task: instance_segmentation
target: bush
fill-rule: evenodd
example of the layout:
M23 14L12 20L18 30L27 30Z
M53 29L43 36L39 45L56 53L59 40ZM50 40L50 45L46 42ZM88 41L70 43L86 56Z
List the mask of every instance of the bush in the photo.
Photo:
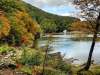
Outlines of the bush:
M13 47L8 47L8 51L14 53L16 53L16 49Z
M6 45L4 45L0 47L0 51L1 53L6 55L10 53L15 53L16 51L14 47L9 47Z
M35 75L31 73L33 72L32 71L30 67L24 66L23 67L21 70L22 71L28 73L32 75Z
M1 50L2 54L6 54L4 55L8 54L8 47L9 46L5 45L0 47L0 52Z
M19 60L17 62L24 64L24 65L27 64L31 66L37 65L36 66L40 65L42 61L40 52L36 52L29 49L29 48L25 48L27 49L24 49L21 57L17 59Z
M61 61L56 67L56 69L60 70L66 74L73 74L72 70L71 69L71 65L63 61Z

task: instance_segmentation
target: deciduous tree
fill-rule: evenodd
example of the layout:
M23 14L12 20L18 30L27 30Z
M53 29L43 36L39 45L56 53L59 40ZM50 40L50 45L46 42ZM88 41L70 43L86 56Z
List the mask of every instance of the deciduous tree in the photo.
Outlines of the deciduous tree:
M9 35L10 27L10 21L7 19L4 11L0 11L0 39L2 36L6 36Z
M84 18L89 22L93 29L93 26L94 26L92 22L93 20L95 24L95 28L94 29L95 29L93 35L94 35L93 38L92 43L89 54L86 66L82 69L83 70L88 70L91 64L92 53L93 53L94 48L97 36L98 32L98 29L100 25L100 0L71 0L72 3L78 7L76 8L78 8L82 11L80 12L84 14L83 15L79 15ZM82 29L82 28L81 27L81 29ZM81 70L80 70L80 71L81 71Z

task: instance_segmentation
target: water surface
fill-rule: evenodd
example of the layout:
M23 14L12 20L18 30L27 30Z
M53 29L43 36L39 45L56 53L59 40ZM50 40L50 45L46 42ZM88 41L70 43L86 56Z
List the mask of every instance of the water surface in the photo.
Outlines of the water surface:
M54 39L58 39L58 42L55 42L50 45L52 46L54 51L52 52L61 52L62 56L65 52L66 54L65 58L76 58L80 60L78 61L76 61L75 64L80 64L86 61L87 61L88 56L89 52L92 42L90 41L72 41L71 39L71 35L69 34L65 35L54 35L53 37ZM92 59L96 60L94 61L96 62L100 62L100 57L99 59L100 55L100 42L96 42L96 43L93 54ZM48 35L44 36L40 39L39 44L39 46L44 46L46 44L47 36Z

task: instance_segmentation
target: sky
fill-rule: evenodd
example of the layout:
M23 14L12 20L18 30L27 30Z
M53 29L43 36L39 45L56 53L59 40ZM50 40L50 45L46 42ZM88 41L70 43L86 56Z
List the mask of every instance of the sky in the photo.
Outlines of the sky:
M76 10L75 6L71 4L66 0L22 0L30 4L43 10L47 12L59 15L64 16L73 16L73 13L77 12L74 10Z

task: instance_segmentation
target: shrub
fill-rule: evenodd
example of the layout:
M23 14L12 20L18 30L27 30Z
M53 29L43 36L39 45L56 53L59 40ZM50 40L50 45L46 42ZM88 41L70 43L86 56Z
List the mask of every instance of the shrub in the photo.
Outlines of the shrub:
M35 75L31 73L33 72L32 71L30 67L24 66L23 67L21 70L22 71L28 73L32 75Z
M9 46L5 45L0 47L0 52L1 50L2 54L6 54L4 55L8 54L8 47Z
M59 61L61 62L56 66L56 69L60 70L66 74L73 74L72 70L71 69L71 65L63 61Z
M23 64L27 64L31 66L37 65L36 66L40 65L41 61L42 61L41 57L40 52L33 51L28 48L27 48L25 49L24 49L21 57L19 59L18 57L18 62Z
M14 53L16 53L16 49L13 47L8 47L8 51Z
M15 53L16 51L14 47L9 47L6 45L4 45L0 47L0 51L1 53L6 55L10 53Z

